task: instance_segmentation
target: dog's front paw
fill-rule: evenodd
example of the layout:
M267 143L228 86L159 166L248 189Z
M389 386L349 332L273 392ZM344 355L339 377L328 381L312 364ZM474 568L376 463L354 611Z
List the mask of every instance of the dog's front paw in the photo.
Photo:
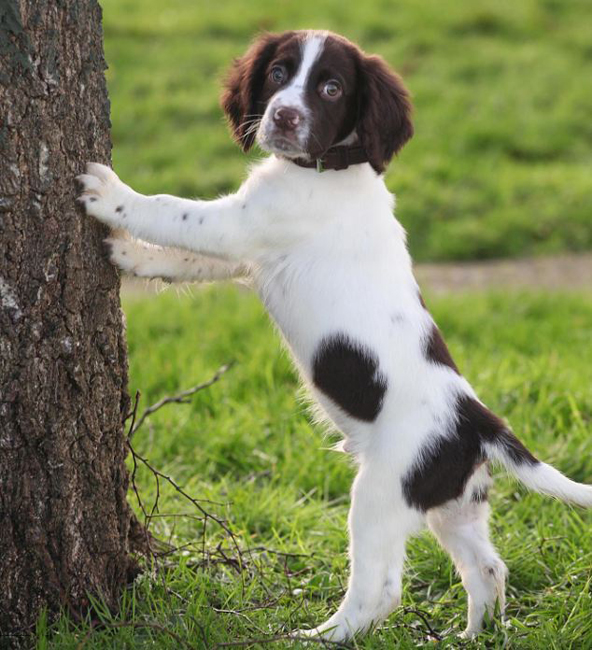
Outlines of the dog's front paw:
M77 198L84 206L87 214L92 215L104 223L114 228L123 228L128 214L131 210L136 193L128 186L122 182L112 169L98 163L88 163L86 169L87 173L77 176L77 181L83 186L83 193Z
M136 274L137 267L141 261L138 257L138 244L129 239L109 238L104 241L104 247L111 262L121 270L130 274Z
M161 271L158 264L158 254L163 249L126 237L120 236L108 238L103 242L110 261L122 271L126 273L149 278L159 277Z

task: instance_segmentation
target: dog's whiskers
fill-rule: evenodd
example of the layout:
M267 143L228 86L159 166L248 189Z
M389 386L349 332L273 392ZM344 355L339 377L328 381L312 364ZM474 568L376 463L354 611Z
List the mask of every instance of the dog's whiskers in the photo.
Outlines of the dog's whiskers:
M244 140L245 139L254 133L256 133L261 123L261 119L258 119L253 121L240 138L240 140Z

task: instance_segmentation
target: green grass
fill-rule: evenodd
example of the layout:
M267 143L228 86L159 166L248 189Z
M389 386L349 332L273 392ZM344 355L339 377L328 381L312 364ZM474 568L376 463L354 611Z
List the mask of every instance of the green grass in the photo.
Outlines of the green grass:
M173 292L127 302L132 390L141 389L143 406L207 379L224 361L235 360L235 366L219 383L193 397L191 404L167 406L152 416L136 435L135 448L195 496L231 504L227 506L203 505L212 512L227 518L242 549L263 548L296 555L284 556L265 551L246 556L243 572L216 560L220 541L229 557L237 555L219 527L209 522L204 545L213 555L210 564L202 566L202 525L192 517L169 517L173 513L199 514L170 487L161 487L160 514L167 515L153 521L153 531L183 549L162 562L159 572L146 572L124 596L120 617L102 613L107 627L92 632L63 618L49 629L44 618L39 624L38 647L66 649L159 648L211 648L230 640L268 638L296 627L317 624L337 607L347 576L346 545L347 496L353 473L347 457L327 450L328 443L297 398L298 380L258 301L243 290L229 287L196 289L192 296L178 297ZM518 434L532 450L578 480L592 482L592 441L591 436L592 296L489 293L428 300L459 365L485 402L510 421ZM510 570L508 597L509 628L496 627L482 636L480 643L492 648L592 648L592 596L590 587L592 559L591 514L526 492L501 475L491 496L493 538ZM428 643L427 628L418 611L439 634L463 628L466 615L465 595L448 558L425 533L410 541L402 607L374 635L357 641L357 648L413 648ZM148 508L155 498L154 480L146 470L138 471L138 488ZM450 633L434 647L484 647L460 642ZM280 642L272 646L256 644L252 647L296 647Z
M444 260L501 257L592 248L592 94L589 81L592 62L592 13L589 0L476 0L468 3L451 0L366 0L362 2L262 0L255 2L198 0L103 0L108 79L111 92L115 167L122 177L139 191L172 193L210 198L236 188L244 176L247 161L230 139L217 101L221 80L232 58L241 54L257 31L312 27L333 29L360 43L366 50L379 53L404 75L416 105L416 135L387 173L387 184L398 196L398 216L410 233L411 250L416 259Z

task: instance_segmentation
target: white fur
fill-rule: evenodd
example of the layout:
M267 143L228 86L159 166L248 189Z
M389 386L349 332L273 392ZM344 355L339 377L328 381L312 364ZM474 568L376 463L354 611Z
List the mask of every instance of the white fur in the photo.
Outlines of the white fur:
M402 228L393 217L394 198L367 163L321 174L272 156L254 168L238 193L212 201L194 201L168 196L142 196L121 182L114 172L99 164L89 164L87 174L79 177L85 188L81 200L89 213L114 228L126 228L133 236L158 246L127 239L114 239L112 258L122 269L144 276L164 276L171 280L218 280L246 274L280 329L303 378L326 415L345 437L344 449L353 454L360 468L353 486L349 521L351 572L348 591L339 609L325 624L305 633L335 640L346 639L384 619L399 604L405 540L426 523L452 557L469 595L469 623L464 635L472 636L480 630L483 614L492 612L497 598L503 607L506 569L489 540L487 525L489 505L470 501L473 488L491 482L485 469L476 471L461 498L423 514L406 505L400 481L433 439L435 429L446 435L455 419L454 406L459 395L476 396L467 381L448 367L428 361L422 349L433 322L428 311L421 307ZM380 371L388 378L388 388L380 415L371 423L352 418L312 385L312 361L321 338L337 331L361 341L378 355ZM544 463L532 469L514 467L497 447L491 446L490 456L501 461L530 487L589 506L592 488L572 482Z
M506 469L529 489L584 507L592 507L592 486L575 482L564 475L549 464L541 462L534 466L527 464L517 464L506 454L502 448L494 444L489 444L487 451L489 457L503 465Z

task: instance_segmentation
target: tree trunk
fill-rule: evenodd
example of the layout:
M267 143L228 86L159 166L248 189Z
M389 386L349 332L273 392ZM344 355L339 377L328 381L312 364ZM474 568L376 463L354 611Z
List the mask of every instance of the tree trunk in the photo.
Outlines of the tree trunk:
M102 254L101 241L107 232L77 207L74 177L83 171L86 160L110 163L109 106L105 83L100 6L93 0L0 0L0 637L29 633L43 607L53 614L61 607L80 613L87 609L89 592L114 608L132 562L128 554L131 513L126 501L128 478L125 463L124 419L129 408L126 349L117 274Z

